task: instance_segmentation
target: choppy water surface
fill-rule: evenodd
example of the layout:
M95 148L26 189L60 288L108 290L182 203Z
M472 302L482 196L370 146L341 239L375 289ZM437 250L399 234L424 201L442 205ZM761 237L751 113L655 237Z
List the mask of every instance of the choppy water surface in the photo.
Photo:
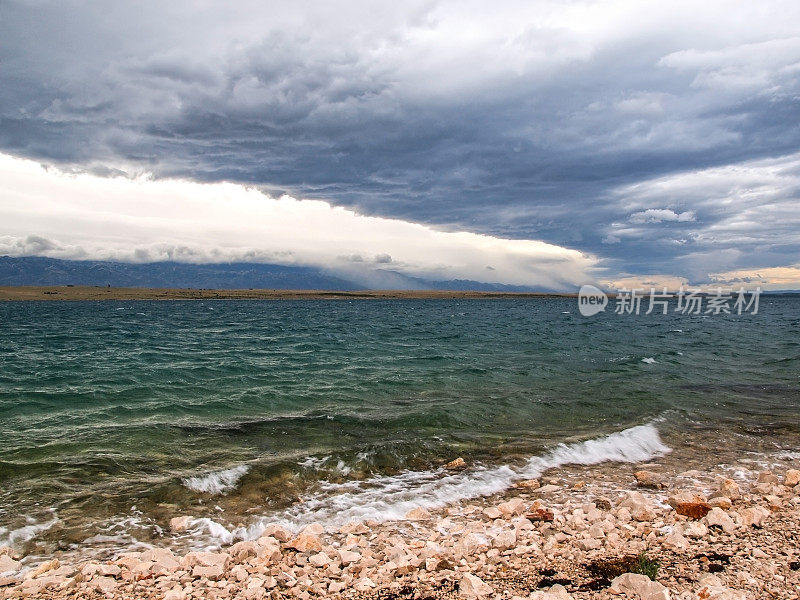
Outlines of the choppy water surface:
M395 517L420 504L434 505L503 490L517 479L569 464L644 460L665 453L712 456L719 452L797 453L800 426L800 297L766 296L757 315L579 316L575 299L143 302L0 303L0 539L34 555L65 549L100 547L112 550L159 538L164 523L177 514L195 514L197 543L255 534L265 520L284 519L290 523ZM441 463L458 456L466 457L473 467L456 475L442 472Z

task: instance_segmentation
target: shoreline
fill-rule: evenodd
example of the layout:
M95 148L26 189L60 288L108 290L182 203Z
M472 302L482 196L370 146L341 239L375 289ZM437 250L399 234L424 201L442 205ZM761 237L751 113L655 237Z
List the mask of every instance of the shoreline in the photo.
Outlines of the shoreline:
M618 597L665 600L796 598L800 595L800 470L738 470L735 481L727 468L679 472L653 462L615 466L618 475L609 480L599 468L558 473L520 482L500 494L454 503L437 510L413 509L402 520L353 522L334 530L313 523L296 533L277 525L268 526L258 538L210 550L174 554L165 543L143 552L125 552L111 560L62 564L54 558L29 569L0 577L0 598L163 598L167 600L297 598L465 598L469 599L520 598L551 600ZM626 576L643 552L647 559L659 562L655 585L643 576ZM191 527L191 518L177 514L170 523L173 536ZM14 565L13 550L0 548L0 570Z
M535 298L576 298L578 294L570 293L509 292L442 290L355 290L351 291L319 290L239 289L146 288L126 287L76 286L0 286L0 301L96 301L101 300L116 301L151 300L353 300L386 299L474 299Z

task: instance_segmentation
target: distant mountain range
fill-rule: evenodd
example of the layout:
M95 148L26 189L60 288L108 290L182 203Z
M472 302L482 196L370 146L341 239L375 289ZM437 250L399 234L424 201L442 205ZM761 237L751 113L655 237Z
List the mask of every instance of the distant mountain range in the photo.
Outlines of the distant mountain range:
M66 260L38 257L20 257L0 256L0 286L34 285L38 286L79 285L124 287L229 289L249 289L342 290L375 289L451 290L523 292L528 291L542 291L527 287L485 283L467 280L438 281L412 277L390 270L374 270L358 281L311 267L248 263L192 264L172 262L138 263Z

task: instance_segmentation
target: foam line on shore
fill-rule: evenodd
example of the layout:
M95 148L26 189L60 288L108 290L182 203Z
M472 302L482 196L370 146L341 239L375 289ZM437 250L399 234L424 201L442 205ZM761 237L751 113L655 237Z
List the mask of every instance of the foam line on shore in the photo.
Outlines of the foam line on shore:
M193 525L218 543L227 544L239 539L254 539L260 536L269 523L278 523L291 530L297 531L308 523L318 522L327 527L336 527L351 521L373 520L378 522L403 519L406 513L415 508L437 509L457 502L500 493L513 486L516 481L540 476L547 470L571 464L592 465L607 462L641 462L669 452L670 448L663 443L655 425L651 423L633 427L599 438L568 444L560 444L544 455L530 458L521 469L506 465L495 467L480 467L457 473L450 473L441 469L434 471L410 471L394 476L379 476L367 480L325 484L321 493L298 505L272 515L262 517L252 525L231 530L208 518L196 519Z

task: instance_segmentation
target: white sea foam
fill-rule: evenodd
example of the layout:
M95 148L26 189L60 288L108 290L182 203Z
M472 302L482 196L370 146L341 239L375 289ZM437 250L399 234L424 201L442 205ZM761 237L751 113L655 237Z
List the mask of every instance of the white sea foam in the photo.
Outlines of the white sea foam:
M651 364L656 363L656 360L652 357L644 357L646 358L642 358L641 362L643 362L647 364Z
M499 493L511 487L516 481L539 476L549 469L571 464L590 465L606 462L641 462L671 451L660 439L657 428L652 424L634 427L596 439L569 444L560 444L544 455L530 458L520 469L505 465L496 467L478 467L465 472L453 473L442 470L417 472L411 471L394 476L381 476L362 481L324 484L320 493L291 508L265 516L248 527L229 529L210 519L196 519L193 524L220 543L229 543L237 539L253 539L258 537L269 523L279 523L295 532L310 522L319 522L326 526L335 527L351 521L375 520L382 521L403 519L406 512L418 507L436 509L460 501Z
M183 484L188 488L194 491L215 494L222 494L234 488L242 476L248 472L250 466L241 465L232 468L208 473L204 475L186 478L182 480Z
M775 458L781 459L796 460L800 459L800 452L792 451L782 451L777 454Z
M10 530L4 527L0 527L0 546L12 546L23 544L40 533L49 529L59 522L58 518L54 516L51 520L44 522L38 522L31 518L27 518L28 524L18 528Z

